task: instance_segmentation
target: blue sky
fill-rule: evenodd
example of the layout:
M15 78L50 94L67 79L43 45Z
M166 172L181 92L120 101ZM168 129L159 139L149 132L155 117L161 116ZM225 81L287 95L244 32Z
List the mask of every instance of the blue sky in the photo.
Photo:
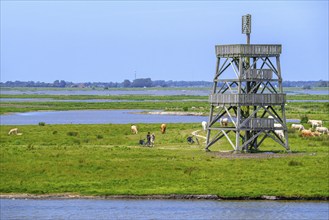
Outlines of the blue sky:
M220 44L240 44L246 42L245 35L241 34L241 16L250 13L252 17L251 43L260 44L282 44L281 65L283 80L328 80L328 1L160 1L5 1L1 0L1 82L18 80L52 82L56 79L75 82L121 82L126 79L133 80L136 72L137 78L150 78L154 80L200 80L211 81L214 75L216 60L214 46Z

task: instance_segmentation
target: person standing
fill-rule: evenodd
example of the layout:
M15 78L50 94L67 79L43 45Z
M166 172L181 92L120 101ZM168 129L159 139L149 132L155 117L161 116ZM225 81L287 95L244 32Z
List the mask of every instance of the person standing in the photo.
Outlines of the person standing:
M147 138L147 142L146 145L149 146L150 146L151 142L151 137L150 132L148 132L146 138Z

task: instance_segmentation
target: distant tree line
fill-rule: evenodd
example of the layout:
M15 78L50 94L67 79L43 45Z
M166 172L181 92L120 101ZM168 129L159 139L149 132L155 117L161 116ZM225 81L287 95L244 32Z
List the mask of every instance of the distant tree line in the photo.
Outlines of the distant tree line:
M56 80L52 83L48 83L36 81L14 81L0 82L0 87L44 87L67 88L102 88L106 89L111 88L131 88L168 87L211 87L214 82L206 81L176 81L168 80L170 81L160 80L151 80L151 78L139 78L131 81L127 79L120 83L118 82L87 82L75 83L62 80ZM283 81L283 87L300 87L305 89L309 89L313 87L329 87L329 81L318 80L320 81ZM273 85L277 85L274 82Z
M302 87L306 88L317 87L329 87L329 81L320 80L318 81L283 81L282 84L283 87Z

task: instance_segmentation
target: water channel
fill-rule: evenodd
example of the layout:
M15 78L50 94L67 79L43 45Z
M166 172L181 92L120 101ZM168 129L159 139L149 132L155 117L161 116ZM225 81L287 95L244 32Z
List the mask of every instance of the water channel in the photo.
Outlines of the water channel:
M71 110L69 111L43 111L33 112L17 113L1 115L0 116L1 125L36 125L40 122L44 122L47 124L110 124L108 123L117 124L124 124L147 123L196 123L204 121L208 121L208 116L179 115L153 114L143 114L143 111L150 112L146 110ZM287 122L297 123L301 120L297 119L287 119Z
M220 201L198 200L110 200L70 199L58 200L54 199L50 200L18 199L1 199L1 219L75 219L153 219L254 219L252 220L260 219L264 220L269 219L287 219L291 220L296 219L310 219L315 220L328 219L329 207L327 202L319 202L313 201L309 202L285 201Z
M1 89L1 94L9 94L13 95L22 94L47 95L150 95L161 96L184 95L207 96L212 92L210 88L201 89L197 88L189 89L164 89L148 88L143 89L129 89L93 90L81 90L77 89L73 90L68 90L62 89L62 90L32 89L30 90L26 89L22 90L13 90ZM307 90L297 89L295 90L289 90L284 92L290 95L329 95L329 91L324 89L322 90Z
M123 100L103 99L98 99L74 100L61 100L46 98L0 98L0 102L78 102L93 103L97 103L116 102L180 102L197 101L204 102L208 100L196 99L192 99L194 100L189 99L185 100ZM292 102L321 102L326 103L324 102L329 102L328 100L287 100L287 103Z

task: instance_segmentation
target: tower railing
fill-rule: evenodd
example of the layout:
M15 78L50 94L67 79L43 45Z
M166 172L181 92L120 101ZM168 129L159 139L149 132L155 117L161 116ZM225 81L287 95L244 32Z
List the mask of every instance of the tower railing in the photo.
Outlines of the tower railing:
M285 103L286 101L286 94L211 94L209 97L209 102L214 105L221 105L225 104L234 105L246 105L244 106L251 105L281 105Z
M282 45L273 45L265 44L267 45L255 44L251 44L253 45L247 44L236 44L232 45L217 45L215 46L216 52L217 57L229 57L242 56L246 57L247 56L254 57L258 57L267 56L267 57L280 55L282 51L281 46Z

